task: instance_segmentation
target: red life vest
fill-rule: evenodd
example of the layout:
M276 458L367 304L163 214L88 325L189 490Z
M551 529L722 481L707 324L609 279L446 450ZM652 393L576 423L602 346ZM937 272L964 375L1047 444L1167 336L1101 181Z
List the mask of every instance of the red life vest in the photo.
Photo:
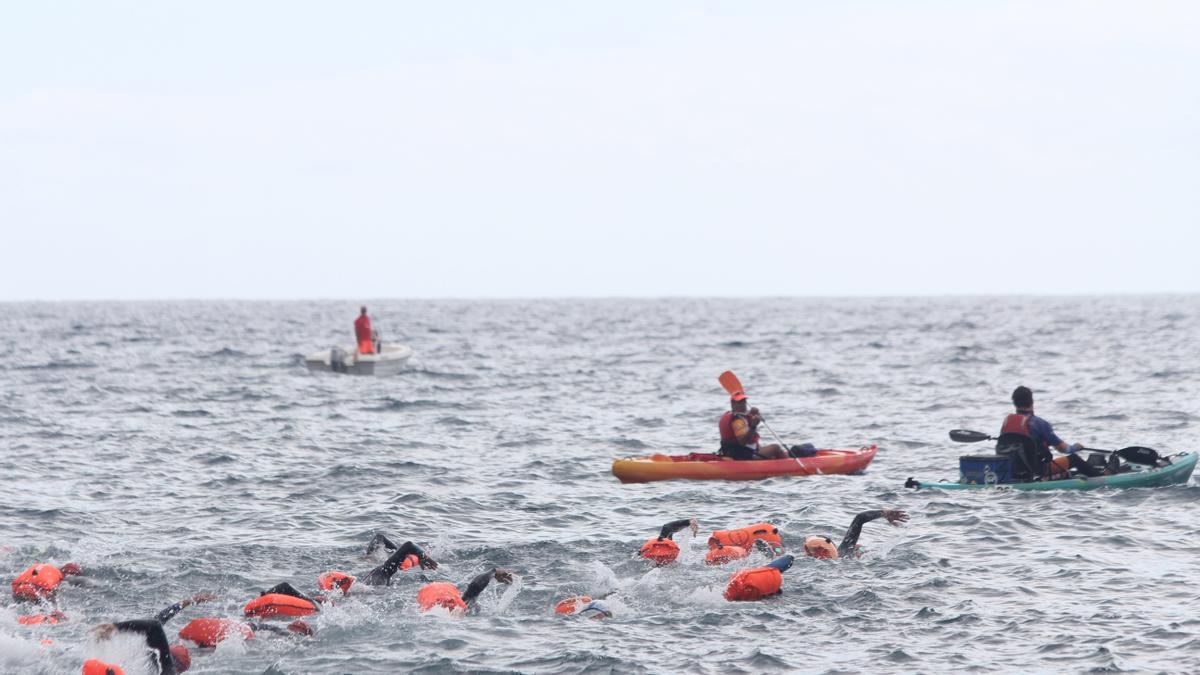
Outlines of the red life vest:
M120 666L103 662L97 659L90 659L82 665L82 675L124 675L124 671Z
M1031 415L1024 413L1014 413L1006 416L1002 424L1000 433L1003 434L1009 433L1031 438L1033 437L1028 428Z
M730 443L738 445L742 444L734 430L734 421L739 418L749 423L748 416L744 413L736 413L730 410L722 416L719 422L720 437L722 444ZM749 442L752 445L758 442L759 438L755 432Z

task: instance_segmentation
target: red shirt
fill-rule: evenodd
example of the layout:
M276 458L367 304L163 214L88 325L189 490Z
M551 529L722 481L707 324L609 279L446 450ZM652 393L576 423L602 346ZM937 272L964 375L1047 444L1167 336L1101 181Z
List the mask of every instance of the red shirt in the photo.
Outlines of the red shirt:
M370 321L367 315L360 315L355 321L355 328L356 338L358 342L368 341L369 343L372 339L372 330Z

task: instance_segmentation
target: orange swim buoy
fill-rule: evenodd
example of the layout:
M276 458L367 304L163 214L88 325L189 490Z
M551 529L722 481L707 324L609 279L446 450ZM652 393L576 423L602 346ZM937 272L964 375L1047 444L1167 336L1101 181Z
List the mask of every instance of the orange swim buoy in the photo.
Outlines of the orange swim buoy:
M446 582L435 582L426 585L419 590L417 600L422 612L427 611L436 606L441 606L453 612L464 612L468 607L462 599L459 591L454 585Z
M777 528L769 523L758 523L741 528L715 531L708 541L709 549L724 546L737 546L747 550L751 549L755 541L763 541L771 545L773 554L778 555L783 553L783 544L781 536Z
M705 557L705 564L714 566L727 564L732 561L747 558L749 553L745 548L738 546L719 546L708 551Z
M82 665L82 675L125 675L123 669L119 666L103 662L97 659L90 659Z
M47 564L39 563L30 566L14 579L12 583L12 591L14 599L18 601L34 601L47 599L51 597L63 580L64 575L57 567Z
M177 643L169 647L169 652L174 663L176 673L182 673L190 669L191 663L191 658L189 650L185 645Z
M807 556L816 558L835 559L839 557L838 547L827 537L813 535L806 538L804 544L804 551Z
M49 614L23 615L17 617L17 622L23 625L36 625L45 623L53 625L67 620L66 615L60 611L55 611Z
M663 565L675 561L679 554L680 550L678 544L671 539L667 538L652 538L643 544L639 551L639 556L646 559L651 560L658 565Z
M420 566L420 558L414 554L410 554L405 557L400 566L400 570L406 570Z
M336 587L341 589L344 594L348 593L350 588L356 580L354 576L338 571L331 571L320 575L318 578L318 586L323 590L332 590Z
M772 567L761 567L738 571L733 574L723 596L730 601L754 601L780 592L782 585L782 574L780 570Z
M307 616L318 611L315 604L305 599L285 594L272 593L263 595L249 602L244 609L245 616L252 617L266 618Z
M178 633L179 637L194 643L199 647L208 648L214 647L223 640L232 635L239 635L244 640L253 638L255 634L251 627L244 622L225 618L203 617L194 619L182 628Z
M591 602L592 597L584 595L582 596L574 596L566 598L555 605L555 614L575 614L583 606Z

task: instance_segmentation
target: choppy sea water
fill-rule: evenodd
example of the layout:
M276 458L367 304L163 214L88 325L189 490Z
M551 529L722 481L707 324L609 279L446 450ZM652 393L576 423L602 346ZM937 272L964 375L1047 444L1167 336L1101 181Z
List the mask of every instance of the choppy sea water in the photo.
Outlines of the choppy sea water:
M0 672L70 673L106 647L88 642L87 629L98 622L143 617L200 589L216 592L218 601L186 610L167 625L169 636L195 616L236 616L257 591L284 579L309 591L322 570L366 571L363 548L375 530L423 545L443 566L424 577L462 584L494 564L515 570L518 584L488 588L475 615L459 619L417 614L415 603L421 572L401 572L391 588L356 593L312 620L318 635L303 641L266 636L193 652L193 673L445 672L870 672L1200 670L1200 547L1194 511L1198 486L1082 493L913 493L902 488L905 477L954 478L958 455L986 448L951 444L945 431L956 426L995 432L1017 383L1033 387L1039 410L1066 440L1103 448L1142 443L1166 451L1190 449L1200 421L1200 296L1161 297L796 300L382 301L369 304L384 337L410 343L417 353L407 371L385 379L307 373L301 355L350 340L356 302L225 302L6 304L0 307L0 569L5 585L32 561L80 562L90 579L59 594L69 622L53 626L17 626L12 602L0 605ZM788 442L841 447L878 443L881 450L866 474L740 483L709 482L620 485L608 471L617 456L713 449L726 398L715 378L734 369L769 422ZM810 533L839 536L857 511L888 506L905 508L913 519L903 527L867 524L860 561L800 560L785 576L784 595L758 603L726 603L721 594L732 569L703 566L704 539L714 529L771 520L793 545ZM700 537L684 536L681 563L655 570L632 554L665 521L691 516L701 521ZM573 593L605 594L617 617L603 622L553 615L554 601Z

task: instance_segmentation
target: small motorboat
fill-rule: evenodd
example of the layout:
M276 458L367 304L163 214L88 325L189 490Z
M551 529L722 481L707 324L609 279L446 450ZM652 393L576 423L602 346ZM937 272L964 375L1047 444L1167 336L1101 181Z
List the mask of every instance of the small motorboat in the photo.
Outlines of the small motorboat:
M387 375L399 372L414 353L412 348L404 344L396 343L388 343L382 345L378 353L368 354L360 354L355 347L334 347L330 350L308 354L305 358L305 363L309 371L320 371L359 375Z

